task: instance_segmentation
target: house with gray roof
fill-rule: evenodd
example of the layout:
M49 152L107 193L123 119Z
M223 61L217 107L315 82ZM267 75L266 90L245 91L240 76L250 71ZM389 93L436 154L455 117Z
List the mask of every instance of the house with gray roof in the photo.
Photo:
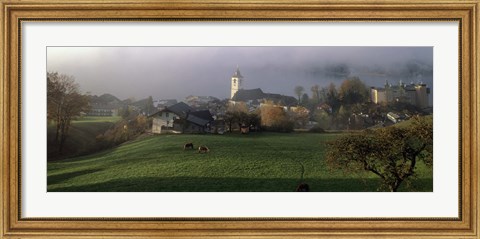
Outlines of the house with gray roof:
M178 103L173 105L165 108L149 116L153 118L152 123L152 133L160 134L165 133L201 133L208 132L210 125L214 120L209 110L196 111L191 107L183 102Z

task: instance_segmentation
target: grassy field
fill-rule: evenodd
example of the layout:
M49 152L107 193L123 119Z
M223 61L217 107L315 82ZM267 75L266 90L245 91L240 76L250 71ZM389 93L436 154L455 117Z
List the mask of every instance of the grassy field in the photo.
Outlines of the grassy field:
M64 151L62 155L57 152L56 147L53 141L55 136L55 124L51 123L47 127L48 159L53 160L85 154L95 149L96 136L103 133L108 129L113 126L115 122L119 121L122 117L83 117L74 121L73 121L69 132L69 136L66 141Z
M169 192L182 192L186 191L207 192L221 191L226 192L289 192L294 191L301 179L310 185L311 191L332 192L346 192L376 191L380 181L377 176L367 173L360 175L347 175L339 171L329 171L324 162L325 142L337 138L337 134L291 133L252 133L248 135L233 134L219 135L163 135L147 136L112 149L91 155L52 162L48 162L48 191L66 191ZM399 191L432 191L433 185L431 169L419 164L417 170L418 176L407 189L403 184ZM182 150L185 142L193 142L195 146L206 144L212 150L207 154L200 154L193 150Z
M73 121L74 124L93 123L97 123L108 122L113 123L117 122L121 120L121 117L119 116L84 116L77 120Z

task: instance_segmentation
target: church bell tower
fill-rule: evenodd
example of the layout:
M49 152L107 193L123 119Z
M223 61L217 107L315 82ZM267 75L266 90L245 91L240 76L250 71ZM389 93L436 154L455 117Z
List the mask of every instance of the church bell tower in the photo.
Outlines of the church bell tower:
M241 74L239 70L239 69L238 65L237 68L232 77L231 78L231 99L233 98L236 92L240 89L242 89L243 76Z

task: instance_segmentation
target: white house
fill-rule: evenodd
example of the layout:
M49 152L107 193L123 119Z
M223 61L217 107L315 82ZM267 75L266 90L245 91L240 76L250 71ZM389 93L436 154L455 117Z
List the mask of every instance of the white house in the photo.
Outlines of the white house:
M211 124L214 120L209 110L196 111L188 105L182 102L181 102L149 115L153 118L152 123L152 133L160 134L169 132L172 133L202 133L210 131Z
M152 133L160 134L164 131L173 131L173 125L174 121L181 118L185 118L189 112L193 110L190 106L182 102L180 102L157 112L149 116L153 118L152 123Z

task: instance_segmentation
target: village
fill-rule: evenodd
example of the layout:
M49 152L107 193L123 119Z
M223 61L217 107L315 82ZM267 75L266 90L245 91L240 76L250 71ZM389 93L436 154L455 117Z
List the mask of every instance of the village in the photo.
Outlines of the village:
M310 96L303 92L303 87L296 87L295 92L299 98L273 93L265 93L261 88L243 89L244 78L238 66L229 80L231 84L230 99L220 99L213 96L202 96L188 95L182 102L175 99L155 99L151 97L135 102L129 100L121 101L111 95L96 96L91 97L90 110L83 115L90 116L121 116L125 117L132 114L147 116L151 123L147 132L155 134L202 133L224 134L226 132L238 131L245 134L254 131L266 130L286 132L299 131L323 131L356 130L384 127L406 120L415 115L428 115L433 113L429 100L430 88L422 82L406 84L400 81L394 86L386 80L383 87L372 86L367 88L358 77L346 78L340 87L331 84L327 87L312 86Z

